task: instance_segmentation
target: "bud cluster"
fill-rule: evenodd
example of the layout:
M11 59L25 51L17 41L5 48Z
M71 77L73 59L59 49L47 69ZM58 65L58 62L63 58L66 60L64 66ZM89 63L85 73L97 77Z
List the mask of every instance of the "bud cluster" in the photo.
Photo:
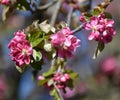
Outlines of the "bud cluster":
M66 87L67 85L67 81L71 80L70 79L70 78L69 74L65 73L62 73L56 72L51 79L53 80L53 84L51 85L56 84L56 86L60 89L62 89ZM40 75L39 77L38 75L38 80L42 80L40 81L45 80L45 77ZM49 83L47 83L43 84L46 86L46 85L47 84ZM52 86L48 86L48 85L47 86L47 87L51 87Z

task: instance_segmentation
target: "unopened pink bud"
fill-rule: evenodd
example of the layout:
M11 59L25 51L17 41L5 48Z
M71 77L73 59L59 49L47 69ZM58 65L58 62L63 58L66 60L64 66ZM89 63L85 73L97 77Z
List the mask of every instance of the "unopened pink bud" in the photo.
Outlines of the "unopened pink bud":
M70 78L69 74L65 73L64 76L67 80L70 79Z
M63 75L60 79L61 82L66 82L66 77L64 76Z
M38 80L44 80L44 77L40 75L39 77L38 75Z
M60 89L64 88L64 85L60 85L60 84L56 86Z

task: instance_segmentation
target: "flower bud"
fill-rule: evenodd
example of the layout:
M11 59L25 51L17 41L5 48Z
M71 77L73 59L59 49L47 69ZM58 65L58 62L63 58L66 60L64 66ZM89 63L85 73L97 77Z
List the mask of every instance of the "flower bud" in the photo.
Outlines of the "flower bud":
M67 80L70 79L70 78L69 74L65 73L64 76Z
M44 80L44 77L40 75L39 77L38 75L38 80Z
M62 76L60 79L61 82L66 82L66 80L65 76Z

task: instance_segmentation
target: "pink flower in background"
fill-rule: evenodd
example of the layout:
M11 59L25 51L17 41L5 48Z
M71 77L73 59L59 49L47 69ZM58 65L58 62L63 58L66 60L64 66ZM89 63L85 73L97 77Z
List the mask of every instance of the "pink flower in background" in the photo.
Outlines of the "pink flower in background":
M52 34L51 37L50 35L51 41L54 47L55 46L58 50L58 55L61 57L67 57L68 58L72 56L73 52L75 52L76 48L80 46L79 45L80 40L78 39L73 35L72 34L69 28L67 27L65 28L63 28L60 32L59 30L56 34Z
M101 66L102 72L105 72L103 73L110 75L108 74L113 74L113 73L116 69L118 67L117 60L115 57L110 57L108 58L103 61Z
M11 56L13 61L15 61L17 66L22 66L28 64L26 65L30 64L30 55L32 55L32 46L31 48L30 44L28 40L26 40L26 36L23 31L19 30L19 31L15 33L15 37L12 39L8 45L8 46L10 50L10 56Z
M1 4L5 5L9 5L10 4L10 0L1 0Z
M62 92L62 94L65 99L65 100L68 99L72 98L73 97L77 94L76 88L71 89L67 87L66 88L66 93Z
M89 36L88 38L89 40L93 40L93 39L100 42L107 43L111 42L112 41L112 37L116 34L116 32L114 28L114 21L112 19L108 19L104 17L106 16L104 14L100 14L102 15L96 16L91 17L90 21L85 23L84 26L85 29L88 30L92 30L92 31Z

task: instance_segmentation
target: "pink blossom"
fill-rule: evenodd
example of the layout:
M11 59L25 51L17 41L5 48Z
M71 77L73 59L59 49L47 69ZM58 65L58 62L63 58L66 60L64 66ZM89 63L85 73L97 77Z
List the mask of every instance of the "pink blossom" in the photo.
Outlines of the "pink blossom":
M96 16L91 17L90 21L89 21L84 24L84 28L87 30L92 30L92 31L89 36L88 38L89 40L93 40L93 39L100 42L107 43L111 42L112 41L112 37L116 34L116 32L114 28L114 21L112 19L108 19L104 17L106 16L104 14L100 14L102 15Z
M10 0L1 0L1 4L5 5L9 5L10 4Z
M76 39L78 38L73 35L72 34L72 33L68 27L64 28L56 33L51 35L51 37L50 35L51 41L54 47L55 46L57 50L58 48L58 54L60 57L64 57L68 58L72 56L73 54L74 51L75 53L76 48L80 46L79 45L80 40L78 39Z
M22 66L28 64L26 65L30 64L30 57L32 54L32 47L31 47L29 42L26 38L26 36L23 31L19 30L18 32L14 33L15 37L12 39L8 45L8 47L10 50L10 57L11 55L13 62L14 60L17 66Z

